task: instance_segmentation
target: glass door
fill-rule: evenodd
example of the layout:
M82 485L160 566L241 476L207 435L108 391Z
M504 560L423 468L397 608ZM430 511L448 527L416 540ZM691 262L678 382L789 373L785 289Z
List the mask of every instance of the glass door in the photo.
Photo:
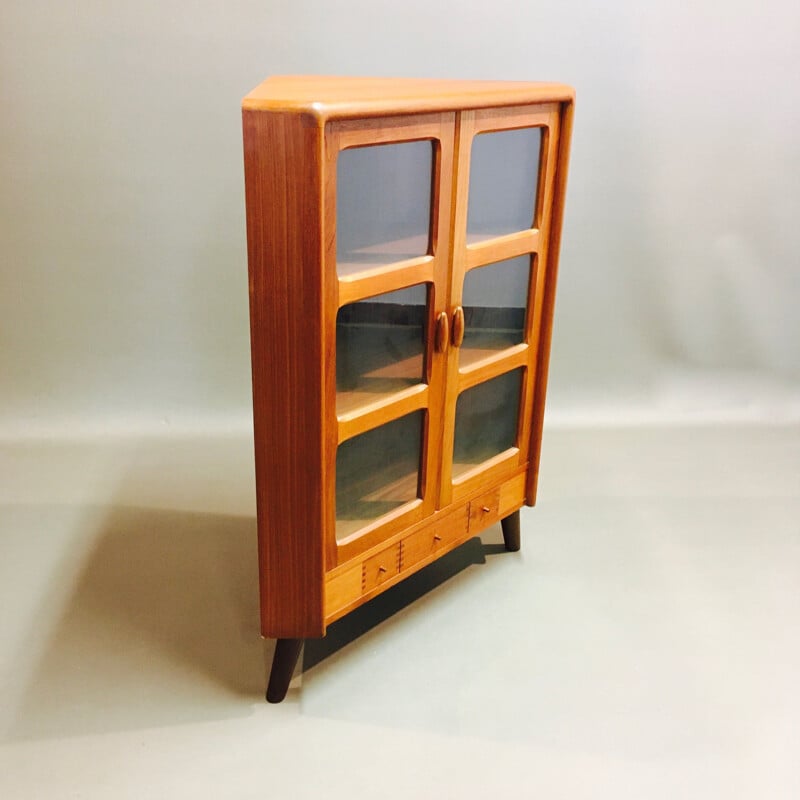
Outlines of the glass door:
M349 559L435 511L436 506L439 450L432 443L433 432L441 430L447 343L443 338L450 252L449 240L454 114L437 114L388 119L331 122L326 130L325 199L327 297L326 380L335 399L335 418L330 419L332 462L335 490L330 500L328 567Z
M525 468L528 458L540 320L550 198L553 190L558 111L556 105L461 112L457 138L457 171L450 306L452 335L448 364L442 503L455 502L481 487L488 479L508 477Z

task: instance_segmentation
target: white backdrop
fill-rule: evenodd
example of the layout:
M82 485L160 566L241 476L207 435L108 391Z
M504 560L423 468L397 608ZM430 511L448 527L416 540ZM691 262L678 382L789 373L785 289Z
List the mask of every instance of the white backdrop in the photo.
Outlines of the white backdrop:
M250 414L246 263L239 99L269 73L314 73L550 80L572 83L578 98L553 353L550 420L626 420L689 417L800 418L797 386L800 373L800 100L800 6L788 0L753 2L544 2L411 0L400 5L364 0L169 4L150 0L65 3L12 0L2 5L0 64L0 433L133 427L147 429L245 424Z

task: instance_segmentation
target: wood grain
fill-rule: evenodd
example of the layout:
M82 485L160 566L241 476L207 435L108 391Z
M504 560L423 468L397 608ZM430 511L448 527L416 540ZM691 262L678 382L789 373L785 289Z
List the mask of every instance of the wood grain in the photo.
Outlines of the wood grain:
M457 385L459 394L464 391L486 381L490 380L514 368L526 366L530 359L530 349L527 344L521 343L499 351L492 352L482 359L473 361L468 358L468 363L460 368L457 375Z
M453 159L455 114L437 112L379 119L334 120L325 126L325 172L323 206L325 256L322 268L328 283L337 287L326 295L326 352L335 346L335 319L339 308L357 300L424 282L430 285L427 331L436 331L435 321L445 308L449 285L451 192L453 180ZM434 145L429 253L411 261L385 265L370 271L344 277L338 274L336 239L336 167L339 153L345 148L430 139ZM429 335L424 360L426 386L413 387L392 397L384 397L362 408L351 409L337 418L337 436L326 444L325 458L331 469L335 469L335 446L350 437L420 408L426 411L420 474L421 504L396 511L366 525L361 531L337 540L333 533L336 529L335 510L326 521L326 560L331 567L357 555L383 539L433 513L436 509L439 492L442 418L444 402L444 376L447 362L446 355L435 350L433 336ZM324 364L326 391L335 391L335 359ZM388 242L380 247L402 248L406 243Z
M551 200L550 219L546 257L546 269L544 273L544 284L541 290L542 299L541 318L536 324L539 331L537 353L536 382L531 423L530 465L526 489L526 503L531 506L535 504L541 453L541 446L552 334L560 245L562 232L574 110L574 101L568 101L561 106L558 143L554 145L557 156Z
M278 638L320 637L325 631L323 584L325 569L322 544L325 515L323 490L327 480L324 468L325 397L322 382L323 346L322 229L320 212L322 139L319 129L302 115L243 110L255 451L262 634Z
M462 304L462 293L465 270L466 234L469 180L470 154L474 125L475 111L463 110L457 117L455 133L454 166L454 177L451 189L451 202L452 206L450 232L450 238L452 243L447 304L448 314L456 306ZM443 456L440 471L440 488L439 495L440 507L445 507L453 502L453 480L452 457L455 433L455 408L459 391L458 378L460 350L452 347L447 360L446 371L446 387L443 406L442 449Z
M398 543L365 560L362 567L362 592L367 593L394 576L400 573L401 545Z
M453 502L457 503L481 490L506 480L509 476L518 472L520 468L520 455L518 447L512 447L488 459L480 464L453 462Z
M434 259L429 255L407 261L373 268L366 264L366 269L338 280L338 296L337 303L339 307L370 297L422 283L435 281L435 268Z
M346 565L334 569L328 576L326 584L326 622L329 624L424 567L469 539L480 534L485 528L519 508L524 503L525 473L518 471L516 475L495 486L488 494L492 499L491 514L475 512L474 519L470 520L470 507L476 502L477 494L471 500L456 504L445 512L439 512L393 539L390 547L383 545L378 549L374 548L364 555ZM390 574L381 573L381 581L365 579L365 574L374 577L375 563L383 564L387 573L392 569L388 565L395 552L395 548L399 548L399 570ZM481 509L487 504L482 500L480 505Z
M407 389L374 398L353 410L338 416L338 443L417 410L426 408L429 400L429 387L423 384L418 384Z
M325 591L325 600L326 616L330 616L358 599L362 592L362 565L357 563L353 565L347 570L337 575L326 582Z
M574 98L573 90L560 84L299 77L270 78L244 99L243 110L262 633L286 640L324 635L326 625L526 503L535 503ZM355 253L353 263L336 263L336 167L338 154L345 148L424 139L434 141L431 231L426 239L378 243ZM424 442L419 481L423 495L374 520L347 519L337 536L335 472L338 444L415 410L424 410ZM472 137L486 131L534 126L543 127L536 208L530 229L491 238L466 235ZM341 306L419 283L429 284L424 353L370 372L372 392L336 393L336 318ZM469 270L530 252L532 269L523 343L504 345L478 339L471 350L461 307L464 278ZM478 464L452 464L456 401L460 392L518 367L524 370L517 445ZM374 502L404 500L418 477L404 474L366 498ZM403 387L402 381L421 378L419 383ZM449 325L436 326L440 314Z
M482 81L322 76L272 76L261 83L243 99L243 108L311 114L321 126L329 119L384 116L432 111L456 111L464 109L499 107L538 103L569 102L575 97L572 87L557 83L510 81Z
M400 541L401 549L401 570L407 571L424 561L428 561L435 557L448 547L451 542L462 540L468 529L468 505L462 505L458 510L404 538Z
M475 267L513 258L528 253L535 253L539 248L539 229L531 229L519 232L482 240L480 243L468 244L465 259L465 271Z
M469 504L469 521L470 530L479 530L499 519L500 487L494 487L473 500Z
M508 258L530 253L533 260L527 307L524 343L477 358L471 353L461 360L457 347L449 355L445 406L444 453L452 453L455 437L455 413L458 396L464 391L514 368L523 367L522 393L515 448L481 465L468 467L465 475L445 460L442 467L441 504L458 501L482 479L488 484L500 478L515 457L517 464L528 463L539 352L539 324L544 292L538 268L540 251L547 235L556 169L557 144L559 139L559 104L546 104L497 109L485 108L459 113L457 123L455 181L453 192L451 282L448 306L452 314L461 305L464 282L468 271ZM470 244L467 231L472 144L475 136L485 132L513 130L528 127L541 127L542 134L537 185L530 188L536 199L531 228Z

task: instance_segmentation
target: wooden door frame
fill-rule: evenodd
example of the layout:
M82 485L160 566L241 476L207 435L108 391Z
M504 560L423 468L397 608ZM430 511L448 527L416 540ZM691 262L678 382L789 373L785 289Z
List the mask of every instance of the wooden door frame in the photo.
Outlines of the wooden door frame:
M326 572L356 557L371 547L434 513L440 489L439 462L443 424L446 366L446 353L436 353L432 343L436 317L446 308L450 275L451 188L453 183L453 153L455 138L455 111L360 119L332 120L325 125L324 142L322 212L323 258L323 354L323 390L327 437L324 446L325 475L324 490L324 541ZM427 255L344 277L338 277L336 259L336 167L339 152L348 148L425 140L436 141L432 186L430 247ZM401 392L384 402L341 416L336 412L336 317L340 307L374 295L404 288L420 283L428 283L434 288L429 296L427 350L425 360L426 382ZM417 410L425 410L420 479L422 498L401 506L338 543L336 537L336 492L335 475L337 446L345 440Z
M469 270L530 253L532 260L525 328L524 343L510 348L501 355L468 369L459 369L459 348L451 348L448 356L441 475L440 508L465 498L481 486L494 481L499 481L528 464L531 450L531 432L534 428L534 400L537 396L537 371L540 348L539 334L543 311L547 270L547 243L551 227L550 210L555 183L560 129L560 103L463 111L459 113L456 126L453 214L451 221L452 263L448 312L452 315L461 304L464 280ZM531 228L472 244L467 244L467 218L469 191L471 150L474 137L482 133L531 127L543 127L534 215ZM522 384L516 446L475 467L453 483L452 474L456 405L460 392L517 368L524 369Z

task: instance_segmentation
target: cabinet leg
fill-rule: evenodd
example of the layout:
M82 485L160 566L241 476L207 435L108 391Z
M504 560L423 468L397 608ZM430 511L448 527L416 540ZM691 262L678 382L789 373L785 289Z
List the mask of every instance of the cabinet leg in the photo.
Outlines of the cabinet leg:
M276 648L274 654L266 696L267 701L271 703L279 703L285 698L303 643L303 639L287 639L277 639Z
M520 550L520 513L518 509L517 511L502 519L501 524L506 551L515 552Z

